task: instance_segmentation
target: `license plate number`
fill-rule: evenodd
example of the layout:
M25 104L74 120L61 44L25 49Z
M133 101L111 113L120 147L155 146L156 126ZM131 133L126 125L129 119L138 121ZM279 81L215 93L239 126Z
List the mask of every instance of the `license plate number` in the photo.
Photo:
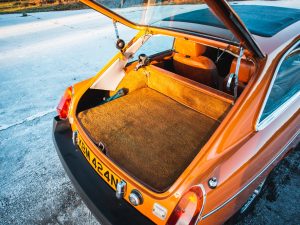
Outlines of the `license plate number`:
M86 159L92 167L101 178L105 181L115 190L116 190L117 183L121 180L118 176L111 171L110 170L101 160L97 158L93 152L92 152L79 135L78 136L78 145L81 151L82 152Z

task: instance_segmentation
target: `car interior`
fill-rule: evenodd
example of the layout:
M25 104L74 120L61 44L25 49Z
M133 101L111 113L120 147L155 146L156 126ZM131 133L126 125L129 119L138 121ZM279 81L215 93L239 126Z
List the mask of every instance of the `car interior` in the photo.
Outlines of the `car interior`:
M233 91L233 86L226 88L229 75L235 72L237 62L237 58L225 51L210 47L184 39L177 38L174 42L173 50L151 56L145 60L145 54L142 60L128 63L124 69L126 75L118 84L116 90L110 91L90 88L82 97L78 104L77 110L79 122L96 145L101 147L101 151L124 170L144 185L157 192L162 192L168 189L177 179L208 141L234 104ZM238 84L238 90L239 94L243 91L255 70L254 63L242 59L240 66ZM139 64L143 61L143 65Z
M231 85L229 89L225 88L230 74L234 73L237 65L237 58L229 53L210 47L184 39L177 38L174 42L174 49L171 53L170 57L167 57L162 60L157 60L157 63L152 64L181 76L213 88L231 95L233 95L233 85ZM248 83L252 75L255 71L255 66L253 62L242 59L239 68L238 93L240 95Z

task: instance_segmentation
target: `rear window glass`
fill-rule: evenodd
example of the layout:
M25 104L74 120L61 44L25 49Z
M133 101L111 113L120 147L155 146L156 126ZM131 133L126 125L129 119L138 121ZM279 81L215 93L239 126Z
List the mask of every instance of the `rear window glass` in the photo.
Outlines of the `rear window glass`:
M142 54L147 54L145 55L150 56L166 51L171 50L173 47L174 38L169 36L157 35L150 37L147 42L144 43L129 61L130 62L135 61L137 60L139 55Z
M178 1L158 0L119 0L113 1L93 0L98 3L108 8L128 20L138 24L184 31L208 35L232 41L237 42L233 35L219 19L214 14L208 7L203 0L182 0ZM300 4L278 1L267 0L269 1L228 1L234 10L245 24L249 31L253 34L266 37L270 37L274 35L290 25L300 20Z

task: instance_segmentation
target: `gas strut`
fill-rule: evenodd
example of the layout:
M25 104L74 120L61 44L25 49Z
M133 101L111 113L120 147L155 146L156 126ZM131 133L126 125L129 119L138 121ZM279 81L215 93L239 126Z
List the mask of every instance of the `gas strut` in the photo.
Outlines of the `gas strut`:
M117 38L116 44L116 48L121 51L122 51L122 50L125 46L125 41L121 39L120 40L119 33L117 26L117 21L113 20L113 25L115 30L116 40Z

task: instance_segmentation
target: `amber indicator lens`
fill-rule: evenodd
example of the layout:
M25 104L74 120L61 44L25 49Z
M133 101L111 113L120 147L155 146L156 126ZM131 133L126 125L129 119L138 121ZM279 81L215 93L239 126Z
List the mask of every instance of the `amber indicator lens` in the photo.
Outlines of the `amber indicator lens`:
M167 224L170 225L194 225L202 208L203 204L203 193L201 187L197 186L193 186L189 191L184 194L175 208L169 218Z
M72 95L72 86L71 86L67 88L59 103L57 107L57 111L59 118L64 120L68 118L69 108L71 103Z

